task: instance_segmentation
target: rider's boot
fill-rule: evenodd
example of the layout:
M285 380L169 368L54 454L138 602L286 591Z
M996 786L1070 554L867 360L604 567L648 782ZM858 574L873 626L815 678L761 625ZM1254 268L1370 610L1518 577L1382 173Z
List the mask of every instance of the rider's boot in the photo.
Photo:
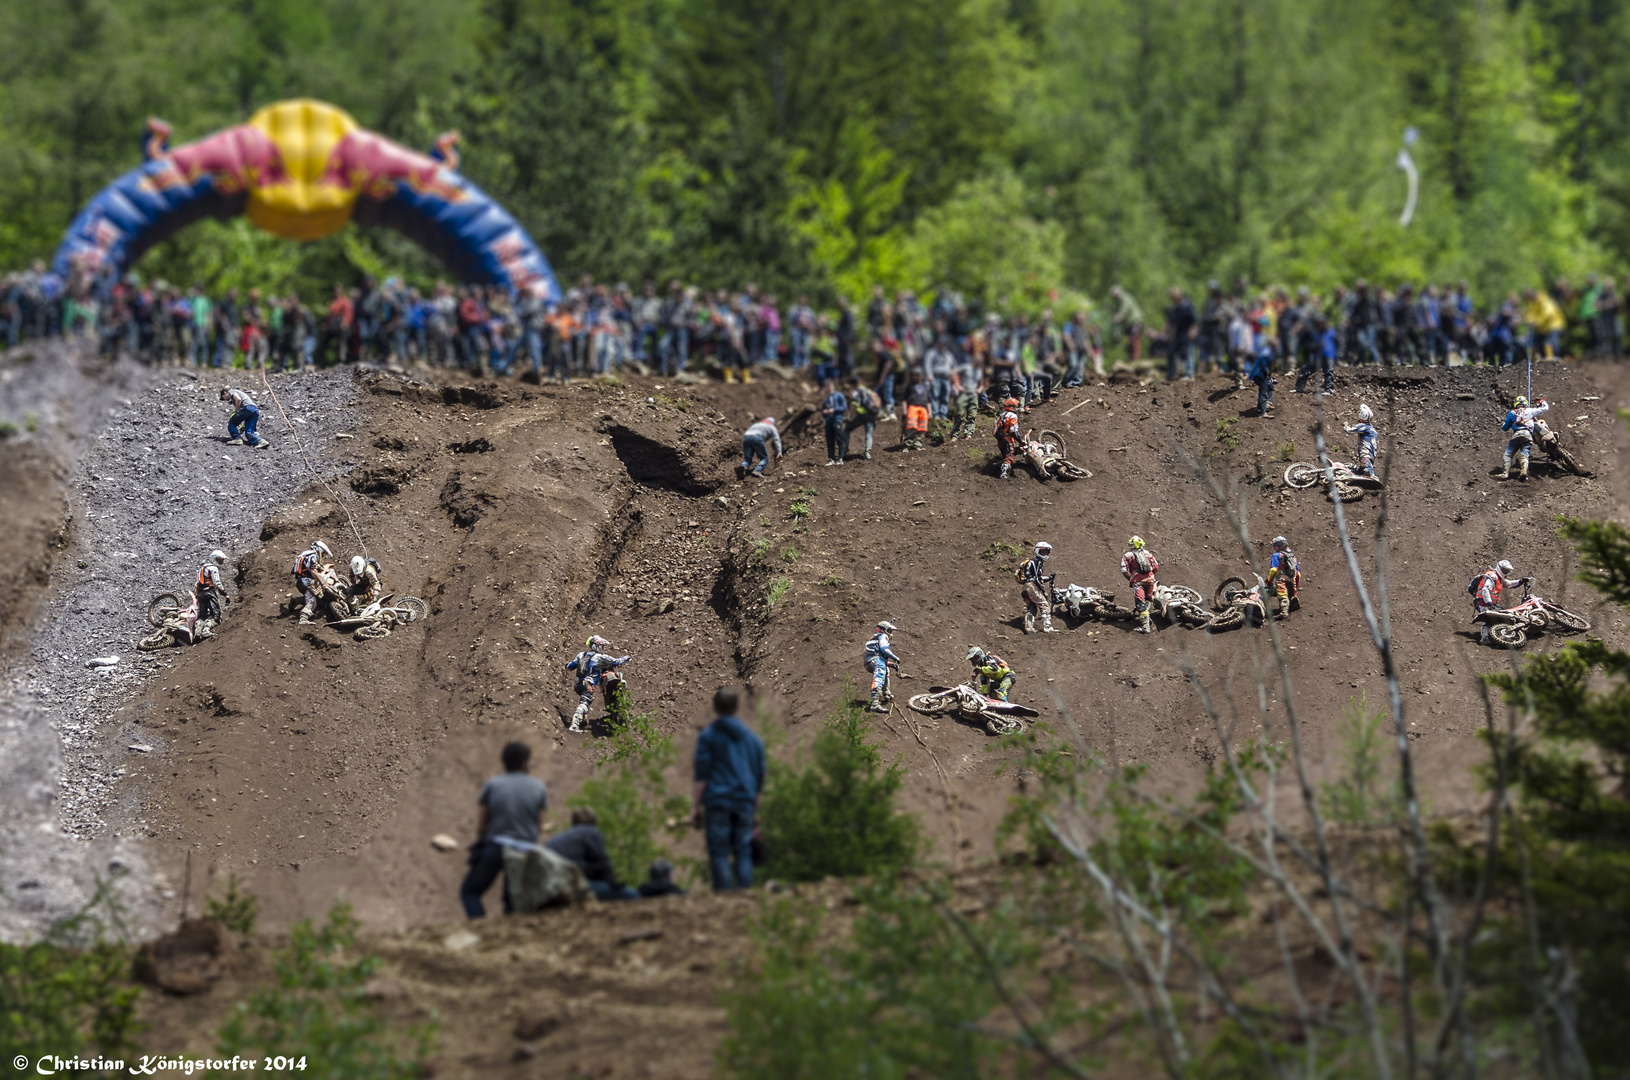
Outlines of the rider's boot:
M1136 632L1143 634L1148 634L1152 633L1151 617L1148 608L1138 613L1139 624Z
M1490 635L1489 624L1485 622L1480 624L1479 633L1479 645L1485 645L1488 643Z
M1290 612L1290 602L1288 596L1278 597L1277 606L1277 618L1281 620L1288 619Z
M1529 468L1529 456L1525 454L1518 457L1518 479L1524 481L1528 480Z
M1011 477L1011 472L1012 468L1011 463L1003 461L1000 470L1000 478L1007 479Z
M1511 454L1508 452L1503 455L1502 467L1498 477L1502 479L1510 479Z
M580 702L573 714L569 729L572 732L580 732L582 729L582 724L586 718L589 708L587 703Z
M874 690L871 695L868 706L868 711L875 713L884 713L888 711L883 705L880 700L879 694Z
M1027 634L1035 633L1036 629L1036 619L1035 612L1027 608L1024 617L1024 621L1023 632Z
M308 602L301 610L299 616L298 625L310 625L313 620L313 616L315 612L315 608L313 603Z
M1040 613L1042 633L1056 633L1061 632L1052 626L1051 614L1050 610L1043 608Z

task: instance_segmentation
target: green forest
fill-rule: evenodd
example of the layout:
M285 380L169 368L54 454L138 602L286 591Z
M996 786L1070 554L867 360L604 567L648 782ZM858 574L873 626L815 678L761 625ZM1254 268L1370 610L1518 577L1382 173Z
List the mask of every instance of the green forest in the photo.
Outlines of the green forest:
M1601 0L1186 0L403 0L387 5L356 0L2 0L5 72L0 95L0 267L49 256L75 210L109 180L137 164L146 117L169 120L180 142L239 121L267 102L308 95L342 106L362 124L421 149L447 128L463 133L464 170L526 223L565 281L681 278L706 286L754 282L785 295L951 286L978 300L1017 303L1063 289L1100 297L1115 282L1143 295L1212 278L1325 287L1361 276L1385 282L1469 280L1479 297L1556 277L1621 271L1630 234L1630 5ZM138 270L213 286L258 284L315 291L336 277L389 270L428 280L438 269L401 238L355 230L302 248L237 223L200 225L148 253ZM1406 128L1418 129L1419 203L1412 223L1399 225L1407 184L1396 160Z

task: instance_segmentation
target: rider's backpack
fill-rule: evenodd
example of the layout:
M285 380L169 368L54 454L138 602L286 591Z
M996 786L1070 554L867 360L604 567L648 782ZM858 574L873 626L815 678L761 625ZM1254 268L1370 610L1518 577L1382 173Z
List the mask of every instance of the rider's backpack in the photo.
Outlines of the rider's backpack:
M1468 593L1475 597L1479 590L1480 585L1485 575L1480 574L1472 578L1468 586Z

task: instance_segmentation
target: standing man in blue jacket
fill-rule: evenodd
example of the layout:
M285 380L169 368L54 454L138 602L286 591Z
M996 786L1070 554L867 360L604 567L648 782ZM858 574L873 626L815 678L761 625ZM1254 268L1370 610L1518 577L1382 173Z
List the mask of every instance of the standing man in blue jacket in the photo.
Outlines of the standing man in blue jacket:
M736 714L739 701L736 690L723 686L715 692L714 706L717 717L699 736L694 759L693 827L706 829L706 842L715 892L752 886L751 839L765 774L764 743Z

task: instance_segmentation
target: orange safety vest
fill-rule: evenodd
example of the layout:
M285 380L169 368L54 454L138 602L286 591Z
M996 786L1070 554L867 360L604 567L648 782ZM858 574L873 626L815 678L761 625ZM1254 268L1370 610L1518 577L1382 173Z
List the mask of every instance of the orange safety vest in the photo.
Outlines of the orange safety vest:
M199 569L197 585L201 588L216 588L215 583L209 578L209 572L212 568L208 563Z
M928 430L929 420L929 410L925 407L917 405L908 405L905 410L905 425L907 430L914 433L924 433Z

